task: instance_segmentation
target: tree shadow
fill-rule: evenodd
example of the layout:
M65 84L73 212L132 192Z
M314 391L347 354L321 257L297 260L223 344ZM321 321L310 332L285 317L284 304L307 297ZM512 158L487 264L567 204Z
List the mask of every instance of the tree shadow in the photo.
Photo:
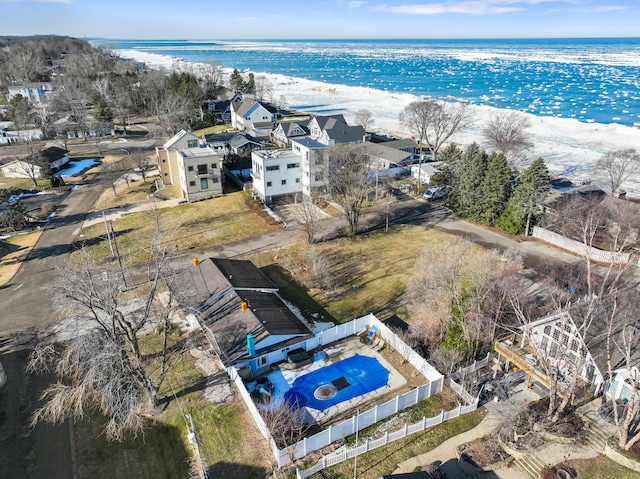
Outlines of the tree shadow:
M294 280L283 268L276 264L272 264L261 268L261 271L272 281L278 286L280 295L286 300L296 305L300 310L306 319L311 322L316 321L328 321L336 323L335 318L325 309L316 302L308 293L309 289Z
M213 478L223 478L246 479L256 479L269 477L269 472L265 468L251 465L220 461L207 467L206 470L208 477Z

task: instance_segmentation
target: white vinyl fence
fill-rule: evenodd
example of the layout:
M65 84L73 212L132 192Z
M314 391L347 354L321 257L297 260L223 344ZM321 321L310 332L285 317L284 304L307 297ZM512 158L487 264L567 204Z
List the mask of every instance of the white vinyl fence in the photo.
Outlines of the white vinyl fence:
M372 313L349 322L321 332L314 337L295 347L304 347L308 351L356 334L367 328L377 327L383 340L391 347L395 349L410 363L426 377L427 383L358 415L339 423L284 449L279 450L272 438L266 425L238 374L236 367L227 368L227 372L236 385L259 429L266 439L270 442L279 467L284 467L294 459L299 459L314 451L321 449L356 432L442 391L444 384L444 377L423 358L416 353ZM286 349L265 355L267 365L286 359ZM261 357L257 357L262 362Z
M561 235L540 227L534 225L532 234L533 236L546 242L557 246L582 256L586 256L595 261L604 263L623 264L628 263L631 259L630 253L623 253L607 251L588 246L581 242L567 238Z
M390 433L385 433L383 437L373 440L366 440L363 444L355 446L351 448L343 448L330 454L323 456L315 465L310 468L302 470L297 470L297 479L304 479L318 472L323 469L334 465L397 440L402 439L411 434L413 434L473 411L477 408L477 401L472 404L465 406L460 405L456 408L450 411L442 411L439 415L432 418L423 417L421 421L411 425L405 425L400 430Z

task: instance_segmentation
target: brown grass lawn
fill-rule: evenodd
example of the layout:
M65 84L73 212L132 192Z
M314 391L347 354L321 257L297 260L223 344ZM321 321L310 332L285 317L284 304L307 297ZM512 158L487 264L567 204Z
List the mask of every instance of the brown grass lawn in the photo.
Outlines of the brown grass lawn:
M195 249L217 245L275 231L281 227L265 213L261 205L244 192L239 192L220 197L160 210L160 222L163 228L171 232L166 239L176 245L179 253ZM141 249L141 245L148 244L150 235L154 232L154 220L152 211L131 214L113 222L121 255L131 264L137 263L145 259L144 253ZM97 224L82 230L80 238L90 252L97 258L108 258L110 254L108 242L105 236L105 228L103 224Z
M231 128L231 126L229 125L216 125L214 126L209 127L202 129L193 131L192 133L199 137L206 134L212 134L216 133L223 132Z
M0 241L0 286L3 286L9 282L19 269L21 265L35 245L40 237L42 231L41 230L28 234L11 236L4 241Z
M195 367L195 361L189 353L184 352L169 374L159 396L168 398L165 409L150 422L143 435L120 442L107 442L101 432L104 419L95 416L76 425L76 442L80 479L109 479L113 478L144 479L188 479L188 460L192 451L187 439L185 413L192 413L198 432L200 450L211 477L246 479L265 477L270 468L271 458L269 445L257 430L238 396L224 404L211 404L205 398L202 390L205 380L201 371ZM147 349L159 340L159 336L152 335L144 340L143 348Z
M299 288L298 294L290 299L297 305L296 300L305 301L305 295L314 301L339 323L345 322L372 312L383 320L395 313L406 320L407 314L406 300L402 297L408 282L411 278L422 250L449 237L446 233L414 226L405 226L392 229L388 232L380 231L362 235L355 238L343 238L322 244L315 245L316 251L328 262L331 276L335 282L335 289L327 291L311 287L300 286L301 280L296 277ZM306 248L298 244L286 249L249 256L259 267L267 267L264 271L269 275L275 263L288 270L302 271L301 261ZM285 286L289 278L271 277L280 286Z
M627 479L637 479L640 475L637 471L634 471L618 464L602 454L592 459L574 460L570 460L571 465L576 469L579 479L599 479L604 478Z
M154 189L154 180L147 178L146 183L142 180L136 181L130 181L129 185L125 184L116 185L116 189L117 195L114 194L113 188L110 187L105 190L93 206L92 210L99 210L111 208L131 203L147 200L150 199L148 195L152 193Z
M32 180L28 178L12 178L0 177L0 188L3 189L15 188L18 189L27 189L36 188L34 185ZM50 181L47 179L39 179L37 189L42 189L50 186Z

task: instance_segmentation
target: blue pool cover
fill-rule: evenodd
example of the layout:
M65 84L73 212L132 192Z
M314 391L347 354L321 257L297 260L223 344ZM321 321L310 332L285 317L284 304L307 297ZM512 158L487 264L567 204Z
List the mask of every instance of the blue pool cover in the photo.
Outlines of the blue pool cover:
M368 393L386 385L388 381L389 371L384 368L376 358L359 355L355 355L299 377L295 380L291 389L285 393L285 400L294 408L307 407L323 411L334 405ZM319 399L313 394L322 386L328 386L336 394L326 399Z

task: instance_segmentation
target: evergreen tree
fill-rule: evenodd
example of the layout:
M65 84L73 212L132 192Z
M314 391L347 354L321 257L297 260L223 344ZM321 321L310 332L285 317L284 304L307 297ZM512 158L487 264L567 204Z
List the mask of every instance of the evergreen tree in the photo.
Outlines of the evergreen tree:
M513 208L508 209L509 213L517 216L509 221L505 219L505 223L515 223L519 221L524 224L524 233L528 235L532 219L542 211L543 204L547 197L551 187L551 176L547 167L543 159L539 157L531 163L531 164L522 174L518 185L515 189L509 203Z
M254 75L253 73L249 73L249 77L248 81L244 84L244 92L252 94L256 94L256 87Z
M467 147L460 160L456 162L454 169L455 182L450 195L450 206L452 210L463 217L469 217L473 216L473 211L480 195L479 187L485 175L487 164L487 155L475 142Z
M95 111L95 119L99 122L109 122L113 120L114 116L106 100L100 95L96 95L93 102Z
M65 186L65 183L63 177L62 178L61 173L59 173L58 176L58 182L59 186Z
M229 83L230 89L238 93L244 92L244 80L237 68L235 68L229 78Z
M485 174L481 184L479 186L479 193L478 200L472 210L473 215L470 219L489 225L493 225L505 208L511 193L511 178L512 174L505 156L501 153L494 153L488 160Z
M437 185L448 185L455 188L457 178L455 175L456 164L462 159L463 151L458 146L452 143L440 152L439 159L442 162L438 172L432 176L431 182Z
M58 179L54 174L50 179L50 184L52 188L58 187L59 185Z

